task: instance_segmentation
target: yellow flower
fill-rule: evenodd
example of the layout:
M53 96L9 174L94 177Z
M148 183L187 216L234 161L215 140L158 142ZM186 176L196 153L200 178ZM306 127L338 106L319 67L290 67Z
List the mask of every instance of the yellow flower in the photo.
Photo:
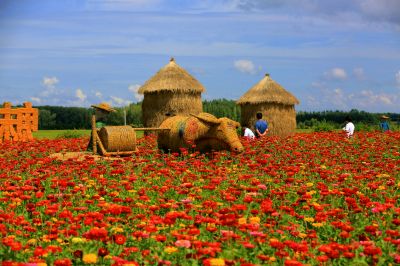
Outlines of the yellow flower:
M388 178L391 176L387 174L379 174L375 177L382 178Z
M260 218L258 217L253 217L249 218L250 223L253 224L259 224L260 222Z
M36 245L37 244L37 240L35 239L31 239L27 241L27 244L30 245Z
M112 233L123 233L124 232L123 228L119 227L113 227L111 230Z
M308 183L306 183L307 188L308 187L312 187L314 184L310 182Z
M224 266L225 264L225 263L224 259L218 258L211 258L209 261L211 266Z
M172 247L168 246L164 249L164 253L165 252L169 254L173 253L179 250L175 247Z
M305 216L304 221L309 222L314 222L314 218L310 217L306 217Z
M311 195L316 194L316 191L314 190L313 190L306 192L307 195Z
M378 187L378 190L385 190L386 189L385 186L382 185Z
M323 223L313 223L312 225L315 227L321 227L325 224Z
M90 254L85 254L82 259L85 264L93 264L97 263L97 258L98 258L96 254L92 253L88 253Z
M85 242L85 239L77 237L73 237L75 238L72 238L71 242L74 243L81 243Z
M245 217L240 218L238 220L238 224L241 225L246 224L246 222L247 222Z
M51 241L48 235L44 235L42 238L42 241L45 242L51 242Z
M300 238L304 238L308 235L304 233L299 233L298 237L299 236Z
M47 266L47 263L43 262L39 262L38 264L37 262L37 266Z

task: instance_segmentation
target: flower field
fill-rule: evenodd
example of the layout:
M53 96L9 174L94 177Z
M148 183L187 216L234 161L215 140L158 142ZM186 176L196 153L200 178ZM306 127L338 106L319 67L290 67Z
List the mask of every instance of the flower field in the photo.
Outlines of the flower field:
M355 138L348 140L341 134L335 133L305 133L282 139L270 137L263 141L243 141L245 152L237 155L226 152L203 155L183 150L181 154L163 154L157 151L154 137L142 138L138 144L140 152L135 156L113 160L96 160L92 157L62 161L49 157L51 153L83 150L87 144L87 138L58 140L36 140L32 142L0 144L0 260L3 265L55 266L70 265L387 265L400 263L400 132L385 134L379 132L357 133Z

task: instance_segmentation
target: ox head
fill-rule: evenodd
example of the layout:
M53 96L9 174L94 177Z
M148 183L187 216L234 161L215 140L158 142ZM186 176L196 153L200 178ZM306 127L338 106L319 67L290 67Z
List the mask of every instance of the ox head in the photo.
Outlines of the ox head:
M207 135L205 137L204 141L208 142L216 150L226 148L232 150L230 151L241 153L244 149L237 134L237 130L241 125L237 122L225 117L221 118L217 118L211 114L205 113L201 113L197 115L190 114L200 120L200 121L209 128Z

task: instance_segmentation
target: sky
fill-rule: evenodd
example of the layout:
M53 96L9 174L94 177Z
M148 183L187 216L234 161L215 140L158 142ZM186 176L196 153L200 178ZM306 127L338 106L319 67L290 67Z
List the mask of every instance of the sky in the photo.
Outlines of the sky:
M400 112L400 0L337 0L333 1L317 0L0 0L0 102L9 101L16 105L30 100L35 106L44 105L75 106L86 107L101 102L107 102L116 107L139 101L144 97L136 92L139 88L172 58L206 87L203 100L224 99L237 100L268 73L277 82L299 99L300 104L295 107L298 111L348 110L355 109L371 112Z

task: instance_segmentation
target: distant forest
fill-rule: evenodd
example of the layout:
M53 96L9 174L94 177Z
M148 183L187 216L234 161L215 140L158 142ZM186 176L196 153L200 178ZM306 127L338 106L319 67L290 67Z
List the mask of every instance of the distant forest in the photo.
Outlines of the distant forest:
M354 109L349 112L339 111L328 111L310 112L298 111L296 117L298 128L317 128L322 126L324 128L338 128L344 123L345 117L349 115L352 119L354 123L362 127L369 127L373 129L378 127L381 115L389 116L392 124L396 126L400 125L400 114L396 113L371 113ZM90 129L91 116L94 111L90 108L52 106L35 106L39 111L39 129ZM118 112L111 113L105 122L108 125L123 125L125 120L127 125L132 125L136 127L142 126L141 117L141 103L133 103L125 107L115 108ZM240 108L233 100L219 99L208 101L203 101L203 110L218 117L227 117L240 122Z

